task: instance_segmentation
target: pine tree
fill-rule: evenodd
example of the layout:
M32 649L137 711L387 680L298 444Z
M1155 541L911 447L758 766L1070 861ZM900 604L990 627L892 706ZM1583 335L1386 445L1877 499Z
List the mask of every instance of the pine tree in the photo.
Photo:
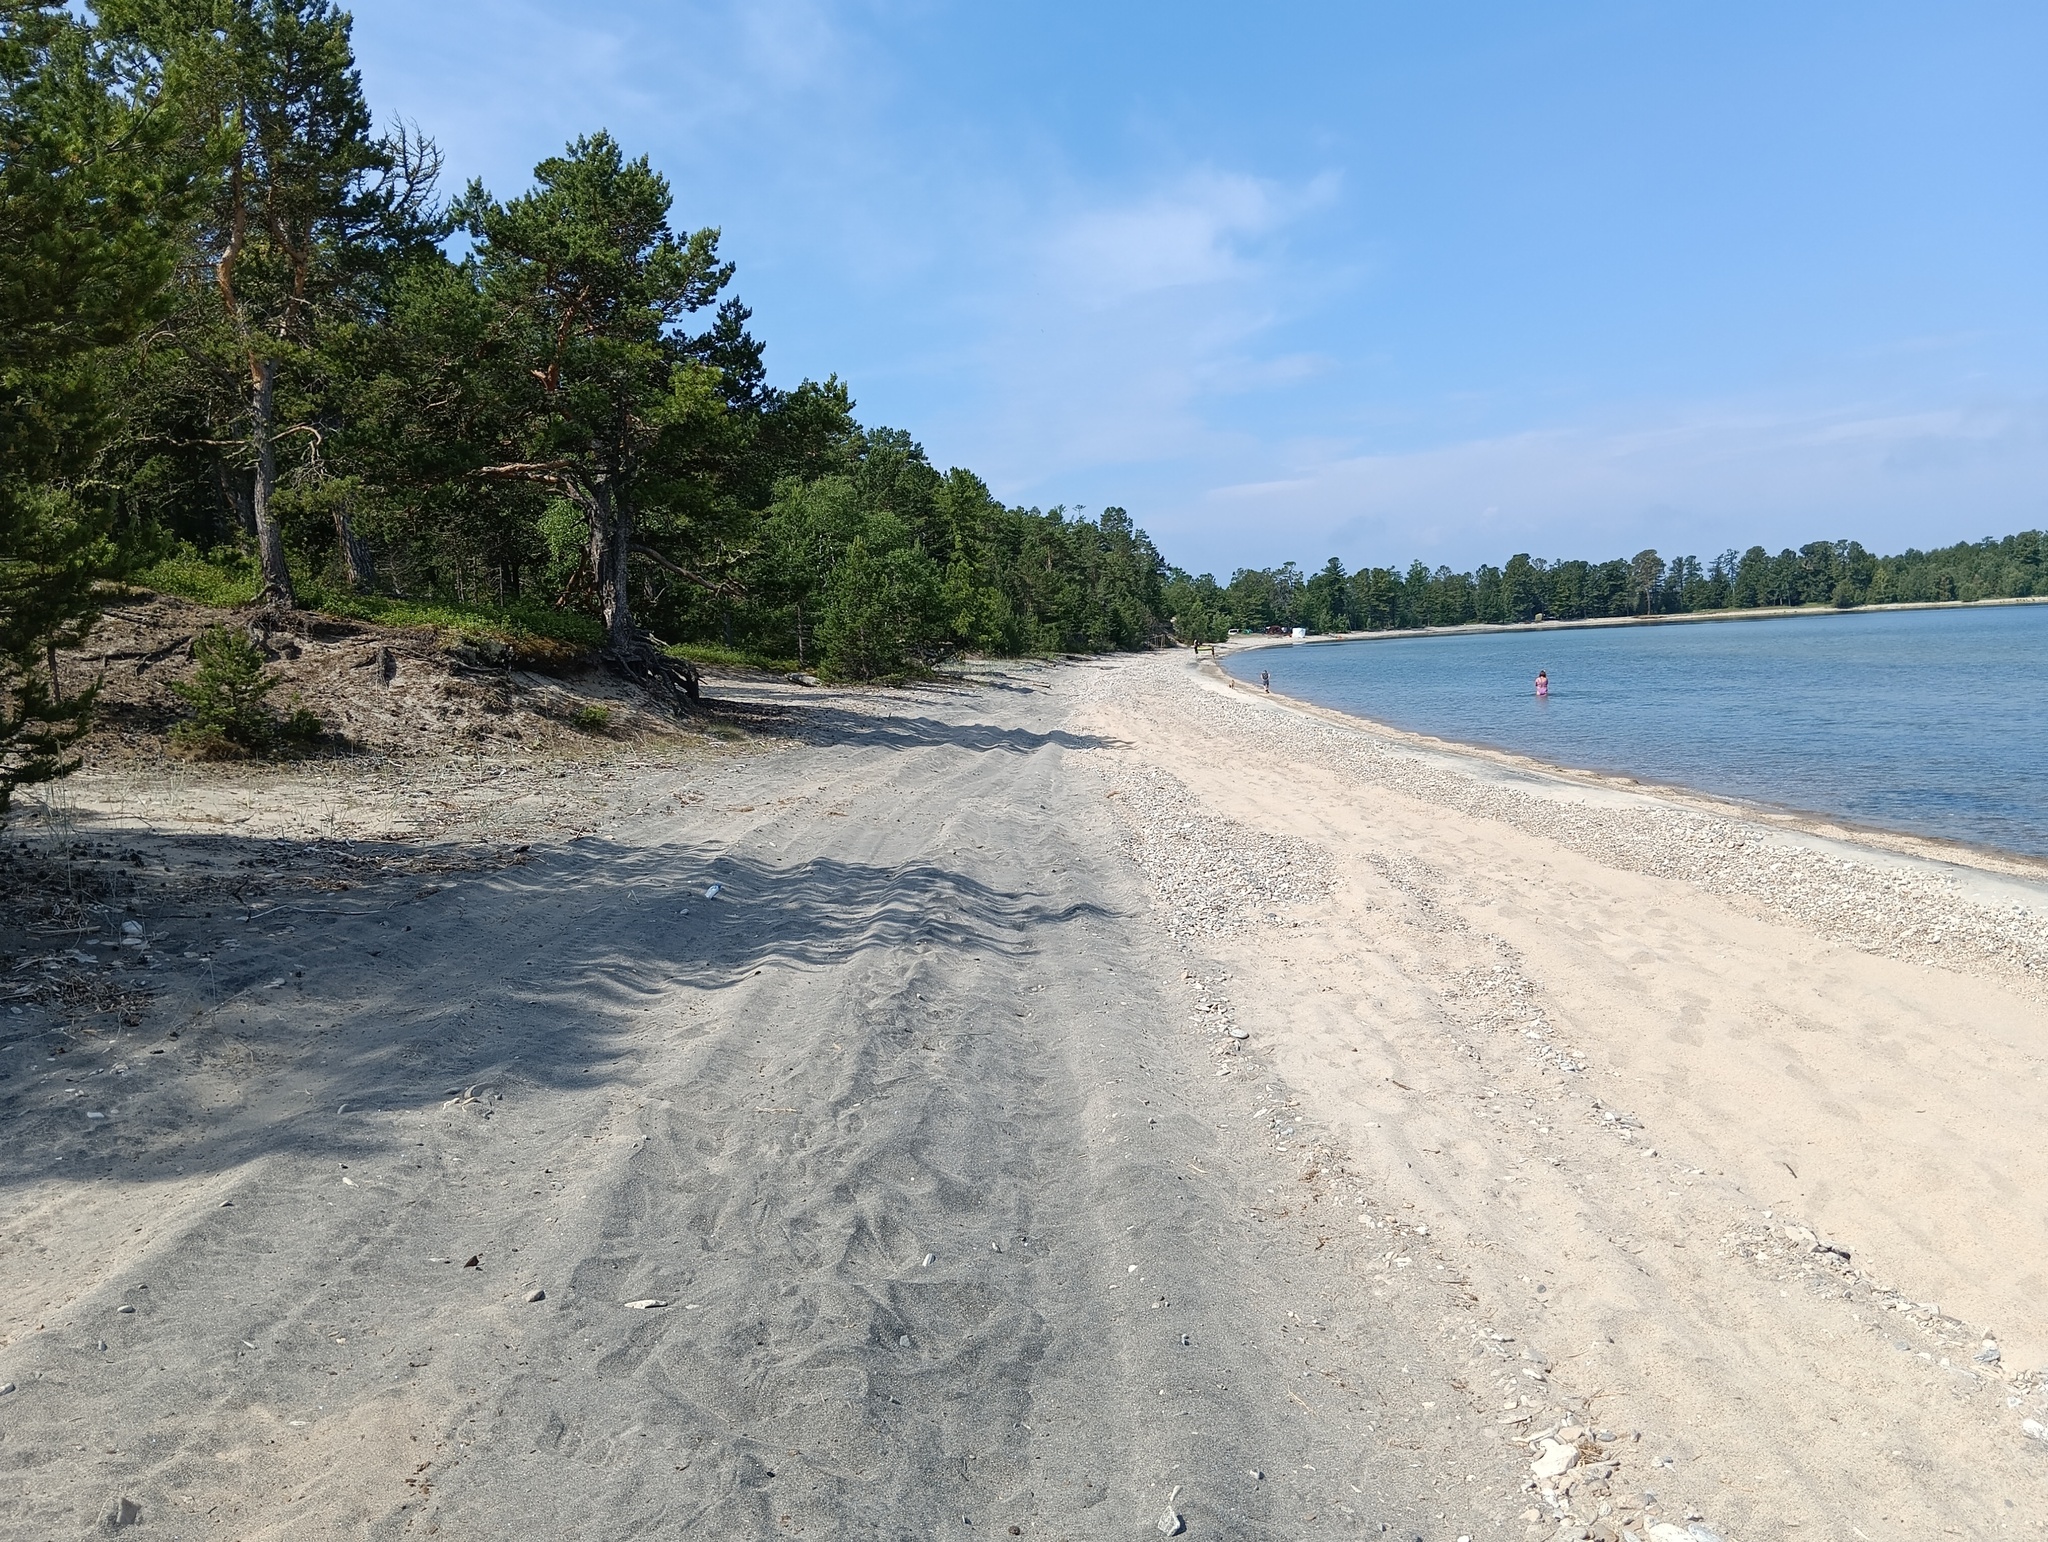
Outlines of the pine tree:
M165 309L179 223L198 181L197 164L169 154L155 75L109 49L62 6L0 0L0 815L17 787L49 779L71 768L65 753L87 725L91 691L65 696L55 675L56 651L79 642L94 618L92 586L112 558L104 506L79 486L108 432L103 366L107 351L130 342Z

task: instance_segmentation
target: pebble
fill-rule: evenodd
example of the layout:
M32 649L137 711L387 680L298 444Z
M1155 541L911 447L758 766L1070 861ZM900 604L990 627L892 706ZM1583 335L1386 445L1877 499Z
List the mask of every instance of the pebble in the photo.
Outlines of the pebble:
M0 1396L8 1395L16 1391L16 1384L12 1382L7 1382L0 1385Z
M541 1302L546 1299L545 1290L535 1289L525 1294L524 1301L529 1304Z
M1568 1471L1577 1463L1579 1456L1576 1446L1553 1439L1544 1439L1542 1452L1530 1465L1531 1473L1540 1480L1557 1478Z
M138 1503L124 1496L118 1499L109 1516L112 1525L116 1528L138 1524L141 1518L141 1510Z
M131 1304L125 1304L117 1308L117 1314L135 1314L136 1308Z
M2048 1427L2036 1420L2029 1418L2022 1421L2021 1428L2024 1434L2036 1440L2048 1442Z
M665 1308L668 1304L664 1299L648 1298L625 1303L626 1308L636 1310L651 1310Z
M706 888L704 897L708 900L717 898L722 891L722 884L718 883L712 883Z
M122 930L125 936L140 937L143 933L143 927L133 920L122 922Z
M1166 1507L1157 1520L1156 1528L1160 1534L1170 1536L1175 1535L1184 1529L1184 1520L1174 1507L1174 1502L1181 1489L1177 1484L1169 1494Z

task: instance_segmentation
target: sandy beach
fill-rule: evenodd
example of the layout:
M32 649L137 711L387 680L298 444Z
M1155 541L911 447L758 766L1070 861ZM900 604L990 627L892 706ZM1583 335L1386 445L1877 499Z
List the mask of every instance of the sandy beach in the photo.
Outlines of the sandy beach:
M749 731L685 750L239 773L149 763L88 770L10 828L9 873L65 871L91 928L16 915L0 1065L0 1536L63 1537L131 1523L168 1537L1412 1537L1437 1542L2025 1537L2048 1529L2048 1190L2039 1177L2048 1011L2048 885L2034 871L1438 745L1250 693L1182 653L980 670L961 682L865 693L714 679Z

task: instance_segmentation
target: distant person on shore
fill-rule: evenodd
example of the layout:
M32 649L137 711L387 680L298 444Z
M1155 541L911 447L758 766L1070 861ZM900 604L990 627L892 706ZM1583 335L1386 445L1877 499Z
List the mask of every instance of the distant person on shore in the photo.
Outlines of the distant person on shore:
M1262 687L1266 693L1270 694L1271 688L1269 671L1262 670L1261 675L1261 679Z
M1549 684L1547 671L1540 670L1535 680L1535 694L1537 698L1546 698L1549 694Z

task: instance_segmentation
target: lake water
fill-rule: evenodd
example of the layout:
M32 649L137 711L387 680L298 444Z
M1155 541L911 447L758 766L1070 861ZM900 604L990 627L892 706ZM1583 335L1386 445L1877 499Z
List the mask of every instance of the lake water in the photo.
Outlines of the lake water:
M2033 605L1380 640L1258 649L1224 661L1232 675L1254 682L1267 669L1276 692L1427 735L1514 751L1556 764L1603 771L2009 851L2048 856L2048 605ZM1540 668L1550 673L1551 696L1536 700L1532 681Z

